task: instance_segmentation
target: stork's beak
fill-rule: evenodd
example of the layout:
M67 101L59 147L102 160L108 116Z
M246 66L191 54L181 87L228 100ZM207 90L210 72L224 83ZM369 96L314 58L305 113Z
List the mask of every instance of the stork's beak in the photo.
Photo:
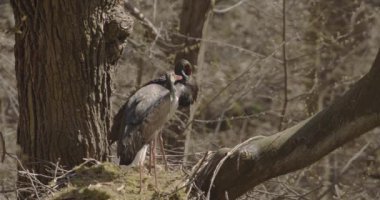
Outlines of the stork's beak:
M175 80L178 81L183 79L183 77L179 75L175 75L174 73Z

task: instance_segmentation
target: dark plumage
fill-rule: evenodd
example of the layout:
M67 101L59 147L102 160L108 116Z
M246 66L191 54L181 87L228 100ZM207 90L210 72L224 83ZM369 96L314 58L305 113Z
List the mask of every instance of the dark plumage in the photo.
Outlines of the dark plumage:
M182 71L186 72L186 76L182 79L175 82L175 87L179 94L179 108L188 107L196 101L198 94L198 87L194 80L189 77L192 73L192 66L188 61L183 59L175 65L175 69L174 70L176 75L182 75ZM119 109L113 120L113 124L111 128L111 131L108 138L110 144L118 140L123 130L123 125L122 123L126 117L125 112L128 102L130 97L134 95L136 91L127 99L125 104ZM150 81L142 86L143 87L148 85L155 84L160 85L168 90L168 86L166 81L166 77L164 75L156 79Z
M148 145L154 138L165 123L171 116L177 108L179 103L179 107L189 107L196 99L198 90L195 84L189 84L189 77L191 74L191 65L187 61L183 61L176 65L175 70L176 74L182 77L180 80L176 80L174 84L169 80L170 76L166 75L151 81L144 85L131 96L118 112L114 118L114 122L109 139L111 144L118 139L118 155L120 158L120 164L125 165L130 165L138 156L138 160L144 160L146 150ZM144 155L137 155L140 150ZM140 164L136 161L133 165Z
M161 85L152 83L144 86L138 90L130 97L125 108L121 124L121 128L124 128L118 141L118 155L120 158L120 165L139 165L145 158L146 150L148 145L156 136L165 123L174 113L178 106L178 100L179 98L176 94L174 86L174 78L171 78L168 74L166 81L169 86L169 90Z

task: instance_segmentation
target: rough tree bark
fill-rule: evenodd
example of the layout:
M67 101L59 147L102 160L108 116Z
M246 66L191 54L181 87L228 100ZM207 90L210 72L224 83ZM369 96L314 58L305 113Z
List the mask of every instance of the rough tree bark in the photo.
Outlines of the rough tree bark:
M308 166L347 142L356 138L370 130L380 125L380 49L370 71L360 80L342 97L336 100L328 107L315 115L293 127L268 137L253 138L241 144L233 151L224 149L213 155L210 159L195 176L195 183L199 189L207 195L210 185L212 185L210 195L210 199L233 199L238 197L264 181L277 176ZM222 158L226 158L224 163L219 165L221 169L216 173L215 171ZM213 182L211 182L214 172L216 176Z
M193 1L184 0L180 17L180 25L179 34L175 39L175 43L183 45L184 48L175 54L175 62L177 62L181 59L186 59L195 66L198 63L201 45L200 37L202 39L213 5L213 0L191 0ZM192 109L190 107L179 110L184 114L179 116L179 121L175 121L169 128L169 134L165 134L165 140L168 147L174 154L178 153L183 154L187 146L186 142L190 133L191 128L187 127L187 122L192 119L194 107ZM196 81L193 79L191 84L196 85Z
M133 22L130 16L125 13L118 0L64 1L38 0L34 1L11 0L16 22L15 49L17 85L19 96L19 109L20 115L17 134L17 142L21 147L25 156L23 160L25 165L40 173L44 173L43 166L43 161L57 162L60 158L60 164L70 167L83 162L83 158L90 157L100 160L105 160L107 154L108 145L106 134L110 128L110 100L113 70L122 50L124 42L132 29Z

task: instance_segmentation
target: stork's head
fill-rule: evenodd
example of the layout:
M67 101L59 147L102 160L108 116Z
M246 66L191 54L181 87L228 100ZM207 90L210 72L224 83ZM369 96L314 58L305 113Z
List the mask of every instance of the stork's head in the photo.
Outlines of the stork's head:
M182 59L176 63L174 71L176 75L182 76L183 78L183 80L187 81L192 73L192 66L190 62L184 59Z

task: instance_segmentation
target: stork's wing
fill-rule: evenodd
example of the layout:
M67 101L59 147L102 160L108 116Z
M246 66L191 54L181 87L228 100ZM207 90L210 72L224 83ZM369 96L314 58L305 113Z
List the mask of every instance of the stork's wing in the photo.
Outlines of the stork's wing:
M124 129L123 126L125 126L125 120L122 119L126 119L126 113L130 113L128 112L130 111L126 112L129 102L130 98L134 96L139 90L137 90L132 93L132 94L118 111L116 115L114 116L113 120L113 124L111 128L111 131L108 137L109 144L111 144L118 140L121 134L121 132L120 131ZM142 87L143 88L146 86L156 84L154 87L158 87L157 85L159 85L163 87L168 88L167 84L166 83L166 77L163 75L144 84ZM128 109L133 111L133 109L130 104ZM141 117L135 120L140 120L141 122ZM134 118L133 113L130 117ZM129 116L128 119L130 118ZM123 122L124 124L121 123Z
M162 86L163 85L155 84L149 84L139 89L134 95L129 98L128 103L126 107L125 113L126 117L126 123L129 124L140 124L145 117L149 114L151 109L156 106L158 106L156 104L161 102L163 97L164 97L169 94L169 90Z
M124 107L123 116L121 119L119 132L118 153L120 157L120 164L130 164L133 160L136 154L143 146L151 141L155 133L163 126L167 119L167 116L170 112L170 105L171 107L169 90L158 84L150 84L141 88L137 91L129 98L128 102Z
M128 103L129 98L126 103L124 103L122 107L118 110L117 114L115 115L113 119L113 123L111 128L111 132L109 133L108 138L109 145L113 144L113 143L119 139L120 135L120 130L122 130L124 115L126 107Z
M169 92L167 92L166 95L161 98L150 108L147 116L143 119L142 125L142 132L144 139L145 142L152 141L154 138L154 133L158 133L163 127L164 125L170 118L173 113L171 109L172 103L171 101ZM175 111L177 109L176 106L173 110Z
M143 85L143 87L151 84L157 84L162 86L166 88L168 88L167 84L166 77L167 76L163 75L159 77L148 82Z

